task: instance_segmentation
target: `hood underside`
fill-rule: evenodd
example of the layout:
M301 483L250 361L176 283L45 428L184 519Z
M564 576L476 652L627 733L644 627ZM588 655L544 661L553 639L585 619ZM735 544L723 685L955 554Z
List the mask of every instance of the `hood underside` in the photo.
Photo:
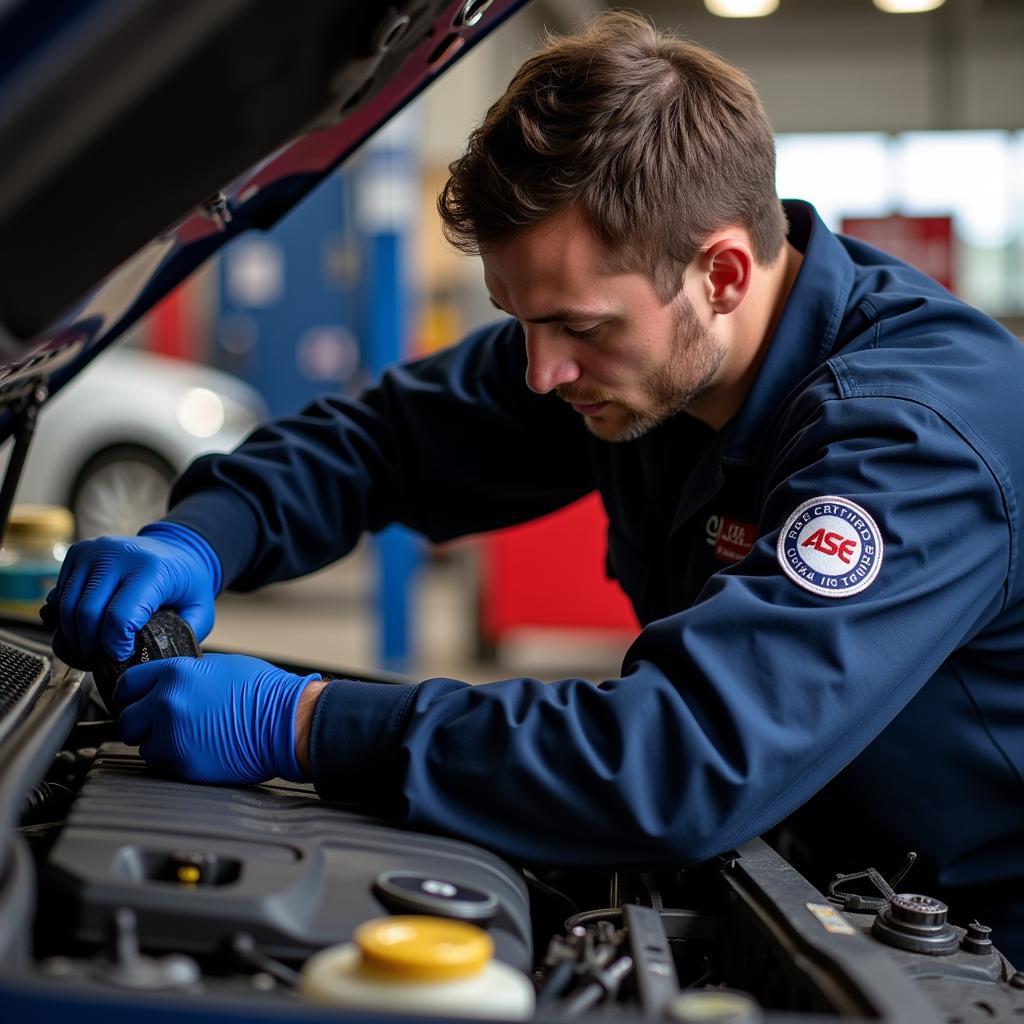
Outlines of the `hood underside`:
M0 405L8 407L42 381L54 392L209 256L242 231L270 228L383 123L526 0L401 0L388 4L364 0L323 0L293 4L270 0L69 0L44 6L29 0L0 0L0 260ZM0 413L0 441L11 433L11 415Z

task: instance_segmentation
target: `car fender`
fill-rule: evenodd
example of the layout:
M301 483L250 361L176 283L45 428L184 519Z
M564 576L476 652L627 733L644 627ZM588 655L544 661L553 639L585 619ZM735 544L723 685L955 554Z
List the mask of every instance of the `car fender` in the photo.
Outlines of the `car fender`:
M239 442L262 414L263 408L259 395L243 382L202 365L160 357L143 351L115 350L106 354L87 372L56 394L42 409L17 496L17 501L66 504L81 470L92 457L116 445L131 445L148 450L163 459L177 472L204 452L228 450ZM190 387L204 387L219 395L227 413L223 427L207 437L198 437L184 430L177 416L177 403Z

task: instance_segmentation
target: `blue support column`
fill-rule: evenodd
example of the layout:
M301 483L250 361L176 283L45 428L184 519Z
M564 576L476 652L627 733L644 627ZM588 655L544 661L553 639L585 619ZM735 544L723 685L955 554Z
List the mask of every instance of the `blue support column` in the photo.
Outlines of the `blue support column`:
M368 144L356 168L356 220L365 237L366 260L363 277L368 304L364 333L367 364L374 374L407 354L413 298L408 262L410 238L417 199L413 111L402 115ZM411 607L413 588L421 558L421 543L414 534L398 526L381 532L374 541L378 572L377 603L379 630L379 660L386 669L399 672L409 671L412 648Z

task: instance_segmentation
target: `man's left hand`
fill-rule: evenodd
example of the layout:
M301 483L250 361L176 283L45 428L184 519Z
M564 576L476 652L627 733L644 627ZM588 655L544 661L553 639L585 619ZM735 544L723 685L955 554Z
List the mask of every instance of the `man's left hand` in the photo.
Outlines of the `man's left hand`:
M300 741L308 742L308 725L312 708L307 687L318 694L325 684L318 675L298 676L249 656L208 654L200 658L171 658L134 666L123 673L112 698L119 713L118 730L123 742L139 746L140 754L151 766L196 782L250 784L276 777L303 782L308 775L298 757ZM297 735L296 715L301 701L304 718Z

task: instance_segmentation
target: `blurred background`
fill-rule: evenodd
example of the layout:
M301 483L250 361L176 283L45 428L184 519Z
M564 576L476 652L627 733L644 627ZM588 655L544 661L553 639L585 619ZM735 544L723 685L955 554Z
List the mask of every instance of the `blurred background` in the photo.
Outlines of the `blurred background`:
M289 413L323 390L355 391L394 358L436 350L493 317L477 261L451 252L443 243L434 206L449 162L461 153L467 135L547 30L568 31L607 5L589 0L536 0L463 59L270 234L240 236L219 260L172 294L128 340L132 354L108 353L74 387L116 388L116 358L187 360L211 369L188 368L162 438L109 437L106 462L65 467L81 534L126 530L159 515L167 481L199 449L232 446L262 412ZM629 5L724 55L753 76L777 133L779 193L812 201L831 228L856 234L914 264L1024 336L1024 0L659 0ZM592 499L537 524L436 549L400 529L370 540L342 563L305 580L272 586L255 595L222 597L210 646L372 673L382 668L415 676L450 675L476 681L519 675L613 677L637 626L624 599L602 576L604 547L602 509Z

